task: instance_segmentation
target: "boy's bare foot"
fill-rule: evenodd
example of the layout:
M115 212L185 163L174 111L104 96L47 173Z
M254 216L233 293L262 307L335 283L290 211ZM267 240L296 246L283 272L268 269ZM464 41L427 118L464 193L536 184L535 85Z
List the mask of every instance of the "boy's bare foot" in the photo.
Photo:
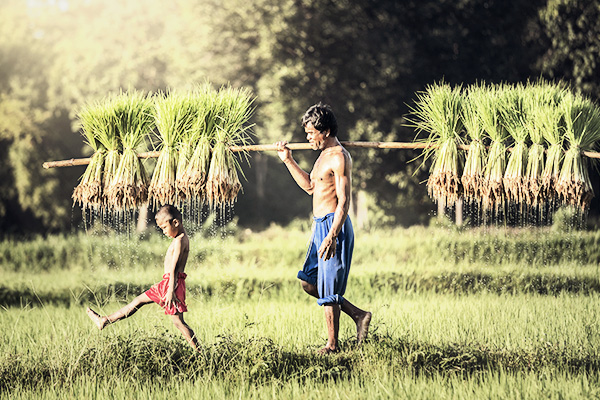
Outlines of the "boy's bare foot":
M366 312L362 318L360 318L356 325L357 327L357 345L361 345L361 344L366 338L368 334L368 331L372 315L372 313L370 312Z
M318 351L317 354L320 355L327 355L339 352L339 349L337 348L331 348L326 346Z
M86 311L91 320L95 323L97 327L101 330L105 327L108 320L106 317L101 316L90 308L88 307Z

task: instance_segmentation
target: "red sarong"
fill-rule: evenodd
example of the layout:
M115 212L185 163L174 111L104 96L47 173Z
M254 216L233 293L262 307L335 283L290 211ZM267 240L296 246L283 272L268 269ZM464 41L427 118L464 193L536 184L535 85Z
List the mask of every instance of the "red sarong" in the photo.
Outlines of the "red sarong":
M182 313L187 311L187 307L185 303L185 282L186 274L180 272L177 276L178 278L175 287L174 294L178 301L175 301L171 307L166 307L164 299L166 295L169 281L170 274L164 274L162 281L155 284L145 292L150 299L165 309L165 315L173 315L177 313Z

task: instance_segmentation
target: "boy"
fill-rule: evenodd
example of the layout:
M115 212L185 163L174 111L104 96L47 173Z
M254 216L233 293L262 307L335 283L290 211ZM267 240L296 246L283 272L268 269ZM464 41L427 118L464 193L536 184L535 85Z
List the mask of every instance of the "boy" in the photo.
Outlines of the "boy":
M166 236L174 238L167 251L164 262L164 273L162 281L154 285L148 290L137 297L130 303L112 314L107 316L101 316L88 307L86 312L101 331L107 325L128 317L134 314L138 309L147 304L155 302L165 309L165 314L170 315L174 324L181 332L186 340L194 349L198 350L198 343L193 331L184 321L183 314L187 309L185 302L185 267L189 253L189 239L183 227L181 213L173 205L165 205L160 208L155 217L156 223Z

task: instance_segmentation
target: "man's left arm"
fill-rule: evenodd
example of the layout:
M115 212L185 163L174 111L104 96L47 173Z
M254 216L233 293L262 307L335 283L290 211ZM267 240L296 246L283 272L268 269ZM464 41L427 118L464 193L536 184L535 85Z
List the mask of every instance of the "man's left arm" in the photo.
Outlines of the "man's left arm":
M329 232L323 241L319 249L319 256L326 260L330 259L336 253L336 239L347 217L349 209L351 196L351 162L346 155L342 154L334 161L332 168L334 176L335 188L337 199L337 205L334 214L333 222Z

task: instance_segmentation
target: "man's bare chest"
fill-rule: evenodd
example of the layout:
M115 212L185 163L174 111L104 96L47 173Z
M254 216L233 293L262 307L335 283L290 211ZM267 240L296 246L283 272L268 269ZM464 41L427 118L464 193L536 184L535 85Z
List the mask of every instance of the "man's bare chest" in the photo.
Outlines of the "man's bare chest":
M333 169L320 159L318 159L315 163L310 175L312 180L315 184L332 182L334 177Z

